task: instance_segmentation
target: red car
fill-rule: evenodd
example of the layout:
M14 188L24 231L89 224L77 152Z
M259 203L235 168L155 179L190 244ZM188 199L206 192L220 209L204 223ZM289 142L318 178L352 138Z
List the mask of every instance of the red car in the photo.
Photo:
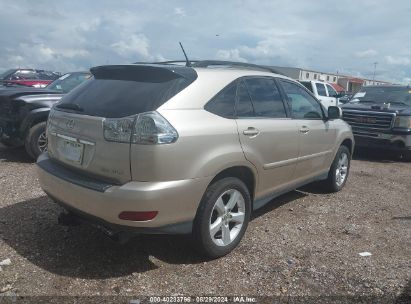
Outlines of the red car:
M11 69L0 75L0 82L4 85L20 85L33 87L42 88L46 86L53 81L61 76L60 73L42 70L30 69Z

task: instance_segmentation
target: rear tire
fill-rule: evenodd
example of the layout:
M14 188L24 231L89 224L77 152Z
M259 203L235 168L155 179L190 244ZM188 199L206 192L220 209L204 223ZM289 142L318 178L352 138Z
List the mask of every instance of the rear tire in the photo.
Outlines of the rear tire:
M342 145L339 148L331 166L326 180L322 182L323 186L330 192L337 192L341 190L345 185L348 178L350 166L351 159L351 155L350 151L346 146Z
M41 122L31 127L25 139L25 148L30 157L36 160L41 153L47 151L47 147L46 126L46 122Z
M217 181L208 187L202 199L194 221L193 230L193 238L197 249L203 254L210 258L217 258L225 255L232 251L240 242L247 228L250 217L251 209L251 200L249 192L245 184L237 178L229 177Z

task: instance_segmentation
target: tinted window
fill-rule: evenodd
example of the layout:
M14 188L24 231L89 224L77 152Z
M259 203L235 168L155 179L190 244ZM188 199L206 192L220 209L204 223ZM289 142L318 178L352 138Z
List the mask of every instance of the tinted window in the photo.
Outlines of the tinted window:
M334 97L338 94L337 93L330 85L327 85L328 95L328 96L333 97Z
M206 104L205 109L210 112L220 116L231 118L234 117L234 109L236 94L236 90L237 88L236 81L225 88L214 97L211 101Z
M323 96L327 96L324 84L316 83L316 86L318 95Z
M311 82L302 82L300 83L306 87L306 88L312 92L313 92L313 91L312 87Z
M254 111L252 103L247 89L243 81L242 81L238 83L237 94L237 100L236 113L237 117L253 117L254 115Z
M260 117L266 117L279 118L286 117L286 113L282 99L277 87L273 79L267 78L251 78L245 80L247 87L253 103L254 108L255 116Z
M84 82L62 98L62 100L55 106L62 111L73 111L68 109L64 109L64 104L74 104L80 108L77 112L88 115L111 118L128 116L148 111L154 111L169 99L188 86L194 80L188 80L182 77L171 78L168 76L160 75L155 78L157 72L153 72L152 78L145 81L110 79L96 79L94 78ZM150 77L142 75L136 75L143 79ZM128 75L121 75L126 79Z
M320 104L303 88L296 84L292 83L288 81L280 80L288 100L289 105L292 113L293 118L300 119L322 119L322 112Z
M48 89L57 90L67 93L80 84L91 77L92 75L88 73L69 73L64 75L58 79L54 81L47 86Z

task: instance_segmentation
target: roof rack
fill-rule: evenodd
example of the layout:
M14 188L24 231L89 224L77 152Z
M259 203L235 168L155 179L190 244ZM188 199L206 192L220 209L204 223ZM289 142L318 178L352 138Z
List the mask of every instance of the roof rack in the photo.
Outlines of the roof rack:
M194 67L199 67L220 66L226 66L242 68L250 69L255 70L267 71L278 74L282 74L279 71L270 67L266 66L259 65L240 62L225 61L213 60L206 60L202 61L198 61L191 66Z
M277 74L284 74L279 71L268 66L259 65L247 63L239 62L228 61L210 60L190 60L191 67L200 67L204 68L212 66L227 66L232 67L249 69L253 70L266 71ZM135 64L172 64L181 63L186 64L186 60L177 60L173 61L153 62L135 62Z

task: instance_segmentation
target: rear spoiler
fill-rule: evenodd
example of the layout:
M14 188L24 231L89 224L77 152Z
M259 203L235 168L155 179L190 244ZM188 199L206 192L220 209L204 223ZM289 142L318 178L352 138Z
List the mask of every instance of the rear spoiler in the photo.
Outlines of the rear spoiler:
M184 78L190 81L194 81L197 77L195 70L189 67L165 65L137 64L132 65L117 65L99 66L91 68L90 71L93 75L95 79L102 79L119 80L143 82L159 83L174 80L180 78Z

